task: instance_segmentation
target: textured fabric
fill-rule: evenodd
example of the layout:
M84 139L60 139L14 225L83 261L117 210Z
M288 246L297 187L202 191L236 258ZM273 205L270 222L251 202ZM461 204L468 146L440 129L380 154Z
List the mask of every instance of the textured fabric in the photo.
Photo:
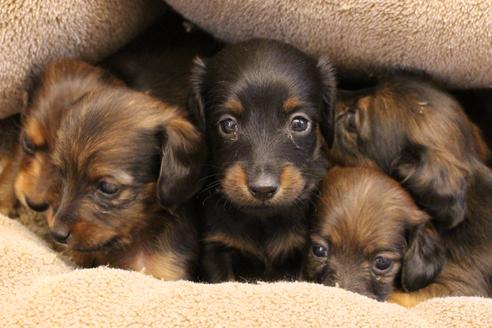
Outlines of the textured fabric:
M312 0L168 0L167 2L186 17L226 41L238 41L254 37L267 37L283 40L315 55L327 55L344 75L358 78L380 72L385 68L408 68L424 70L451 87L479 87L492 88L492 0L458 0L437 1L419 0L384 0L378 1L356 0Z
M0 216L0 321L2 327L77 327L81 326L112 327L146 326L151 327L363 327L487 327L492 321L492 300L477 298L447 298L429 300L410 310L393 304L383 303L344 290L306 283L265 283L253 284L231 283L211 285L188 282L164 282L137 272L132 272L102 267L94 269L76 269L64 262L40 239L16 221Z
M0 0L0 119L17 112L22 109L25 90L29 85L32 76L38 72L41 66L54 59L65 57L78 57L92 62L99 60L113 52L127 42L156 18L163 10L164 4L158 0L94 0L90 1L80 0L65 1L61 0Z

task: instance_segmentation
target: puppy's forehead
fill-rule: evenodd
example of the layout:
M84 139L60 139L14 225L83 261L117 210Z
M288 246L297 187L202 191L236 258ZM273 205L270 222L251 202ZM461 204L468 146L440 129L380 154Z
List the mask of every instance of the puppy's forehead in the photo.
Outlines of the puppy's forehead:
M327 238L334 244L341 247L357 248L369 253L379 249L397 249L404 239L405 226L412 221L411 216L417 213L415 206L403 189L395 182L379 173L375 173L372 169L352 168L354 169L337 169L328 175L324 183L325 190L322 195L319 211L319 219L317 227L319 233Z

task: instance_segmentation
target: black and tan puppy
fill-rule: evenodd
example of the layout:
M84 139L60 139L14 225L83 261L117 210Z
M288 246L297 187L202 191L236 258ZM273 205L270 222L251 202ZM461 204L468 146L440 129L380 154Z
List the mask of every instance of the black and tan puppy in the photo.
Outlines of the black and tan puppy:
M190 209L178 207L193 195L202 167L205 153L200 134L178 109L167 105L143 93L133 91L125 87L107 86L86 94L68 108L59 130L55 147L52 152L53 170L58 180L55 186L48 216L48 224L55 240L66 247L68 256L81 266L105 265L145 272L161 279L171 280L192 278L198 250L198 240ZM173 207L172 211L160 207L159 202Z
M492 201L492 172L482 162L487 156L487 149L478 129L467 117L454 99L431 84L415 78L400 76L385 81L373 88L351 93L344 93L337 105L336 136L330 156L341 164L376 166L402 183L415 199L418 205L429 213L438 229L443 245L447 251L448 262L434 283L406 298L408 305L432 296L461 295L492 296ZM414 279L413 274L403 278L403 288L408 291L414 291L426 285L431 279ZM429 268L416 266L414 270L417 276Z
M406 279L409 274L413 274L415 267L425 267L431 279L438 274L444 262L444 254L437 234L428 224L430 217L417 207L412 198L397 182L380 171L372 168L341 168L337 167L329 171L324 181L311 234L311 241L306 259L305 276L308 280L331 286L337 286L381 301L386 299L391 292L401 286L400 279ZM438 258L426 256L428 254L441 254Z
M329 64L310 57L290 45L270 40L252 40L226 47L208 62L197 60L193 73L194 91L189 104L196 117L196 123L206 131L210 152L211 176L203 192L204 216L204 253L202 261L202 279L213 282L228 280L256 280L291 279L297 277L304 248L311 208L311 200L327 167L327 162L323 155L322 148L326 141L331 142L333 106L335 87L333 72Z

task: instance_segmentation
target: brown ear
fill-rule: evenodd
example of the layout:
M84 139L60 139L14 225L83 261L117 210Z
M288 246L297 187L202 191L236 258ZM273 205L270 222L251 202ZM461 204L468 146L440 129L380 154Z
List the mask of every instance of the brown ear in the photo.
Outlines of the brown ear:
M200 57L196 57L191 71L191 92L188 98L187 103L187 109L191 116L193 120L193 122L201 132L205 132L206 128L205 111L205 106L203 96L203 85L206 72L206 63Z
M443 153L439 153L435 150L430 151L423 147L412 145L406 147L401 157L394 168L394 174L398 177L402 184L412 195L420 207L430 213L435 223L444 228L449 229L454 227L460 223L465 219L466 205L465 195L468 183L468 172L463 163L458 163L457 160L450 155Z
M446 261L445 251L441 243L437 232L430 223L424 223L416 226L412 227L408 233L407 239L408 247L404 255L401 273L401 282L402 288L406 291L414 291L424 287L435 279L440 272Z
M162 132L162 155L160 171L157 187L157 193L159 201L162 205L168 207L175 206L191 198L201 188L201 179L203 175L206 153L203 137L192 124L175 110L171 110L165 121L164 128Z
M320 72L322 81L323 95L323 107L321 115L321 121L320 128L323 136L328 146L331 147L333 143L335 131L334 127L335 121L335 112L336 90L336 82L334 70L329 61L325 58L319 58L317 66Z

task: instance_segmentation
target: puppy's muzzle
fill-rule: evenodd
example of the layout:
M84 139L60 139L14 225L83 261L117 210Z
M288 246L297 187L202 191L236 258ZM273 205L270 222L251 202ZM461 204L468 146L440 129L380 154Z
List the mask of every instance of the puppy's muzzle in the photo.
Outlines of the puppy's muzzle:
M265 201L270 199L274 197L277 192L279 188L279 183L278 178L271 174L261 173L256 177L250 180L248 184L248 188L252 196L261 201Z
M57 222L54 226L50 231L52 237L55 241L59 243L66 244L69 237L70 237L71 231L69 225Z

